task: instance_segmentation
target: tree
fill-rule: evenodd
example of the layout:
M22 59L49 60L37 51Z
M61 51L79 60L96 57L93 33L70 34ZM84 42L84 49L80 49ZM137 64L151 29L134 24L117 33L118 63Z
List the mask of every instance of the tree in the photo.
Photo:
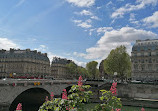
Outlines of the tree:
M97 70L97 66L98 62L94 61L92 61L86 64L86 68L90 76L94 79L95 79Z
M100 78L100 74L99 69L96 69L96 71L95 78L99 79Z
M79 77L80 75L85 78L88 77L88 73L86 69L83 67L79 66L77 67L78 75Z
M129 74L130 71L131 73L131 66L130 57L126 51L126 47L121 45L122 46L120 46L115 49L113 49L105 60L104 63L104 67L105 71L109 74L114 74L114 72L117 72L118 76L120 76L122 81L123 79L123 77L128 75L126 74Z
M71 76L73 76L73 78L76 77L77 71L77 65L73 62L68 63L70 64L66 64L66 65L68 69L68 74Z

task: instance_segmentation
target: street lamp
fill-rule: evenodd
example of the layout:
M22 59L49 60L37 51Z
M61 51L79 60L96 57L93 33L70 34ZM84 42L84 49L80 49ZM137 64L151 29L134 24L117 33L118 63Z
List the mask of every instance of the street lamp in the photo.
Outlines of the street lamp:
M114 82L116 82L116 80L117 72L114 72Z
M114 76L117 76L117 72L114 72Z
M13 77L17 76L16 75L16 73L13 73Z

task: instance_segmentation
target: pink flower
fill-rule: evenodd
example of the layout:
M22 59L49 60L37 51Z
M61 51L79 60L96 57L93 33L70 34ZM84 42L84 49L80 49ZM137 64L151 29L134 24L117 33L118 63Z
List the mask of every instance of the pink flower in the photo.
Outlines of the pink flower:
M68 99L67 94L66 88L65 90L64 88L62 95L62 99L66 99L67 100Z
M116 109L116 111L121 111L121 109Z
M15 86L15 83L11 84L14 86Z
M67 107L66 106L66 110L68 110L68 111L72 108Z
M142 106L141 111L145 111L145 110Z
M81 75L79 78L78 84L79 88L80 91L84 91L84 90L81 86L83 85L82 80L83 80Z
M18 111L22 110L22 104L20 102L17 106L16 110Z
M51 92L51 100L53 100L54 96L53 92Z
M45 100L47 103L48 99L48 96L46 96Z
M110 91L111 91L113 95L114 95L118 94L116 92L117 81L116 83L112 83L112 85L110 89Z
M82 81L82 79L83 81L82 76L79 77L78 86L82 86L83 85Z

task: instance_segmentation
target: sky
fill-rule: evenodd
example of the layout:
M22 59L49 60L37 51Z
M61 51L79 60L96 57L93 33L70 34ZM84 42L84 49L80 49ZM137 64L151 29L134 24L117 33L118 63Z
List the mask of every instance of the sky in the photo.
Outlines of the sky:
M0 0L0 49L4 49L9 50L10 48L21 49L25 49L29 48L32 50L37 50L43 53L48 53L48 57L51 59L56 56L73 60L75 63L81 66L85 66L87 62L94 61L92 60L99 62L107 57L111 50L121 45L125 45L130 56L132 47L136 40L154 39L158 39L158 0Z

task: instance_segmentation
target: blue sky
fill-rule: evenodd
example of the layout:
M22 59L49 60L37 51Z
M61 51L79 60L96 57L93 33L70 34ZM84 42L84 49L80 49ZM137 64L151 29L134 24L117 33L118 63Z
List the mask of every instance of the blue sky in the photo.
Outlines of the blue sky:
M93 60L100 62L101 60L106 58L110 51L120 45L125 45L129 54L131 53L132 44L138 39L158 39L158 0L0 0L0 49L4 49L17 48L23 49L30 48L31 50L35 49L44 53L47 52L50 59L56 56L71 59L75 61L79 65L85 66L86 63Z

